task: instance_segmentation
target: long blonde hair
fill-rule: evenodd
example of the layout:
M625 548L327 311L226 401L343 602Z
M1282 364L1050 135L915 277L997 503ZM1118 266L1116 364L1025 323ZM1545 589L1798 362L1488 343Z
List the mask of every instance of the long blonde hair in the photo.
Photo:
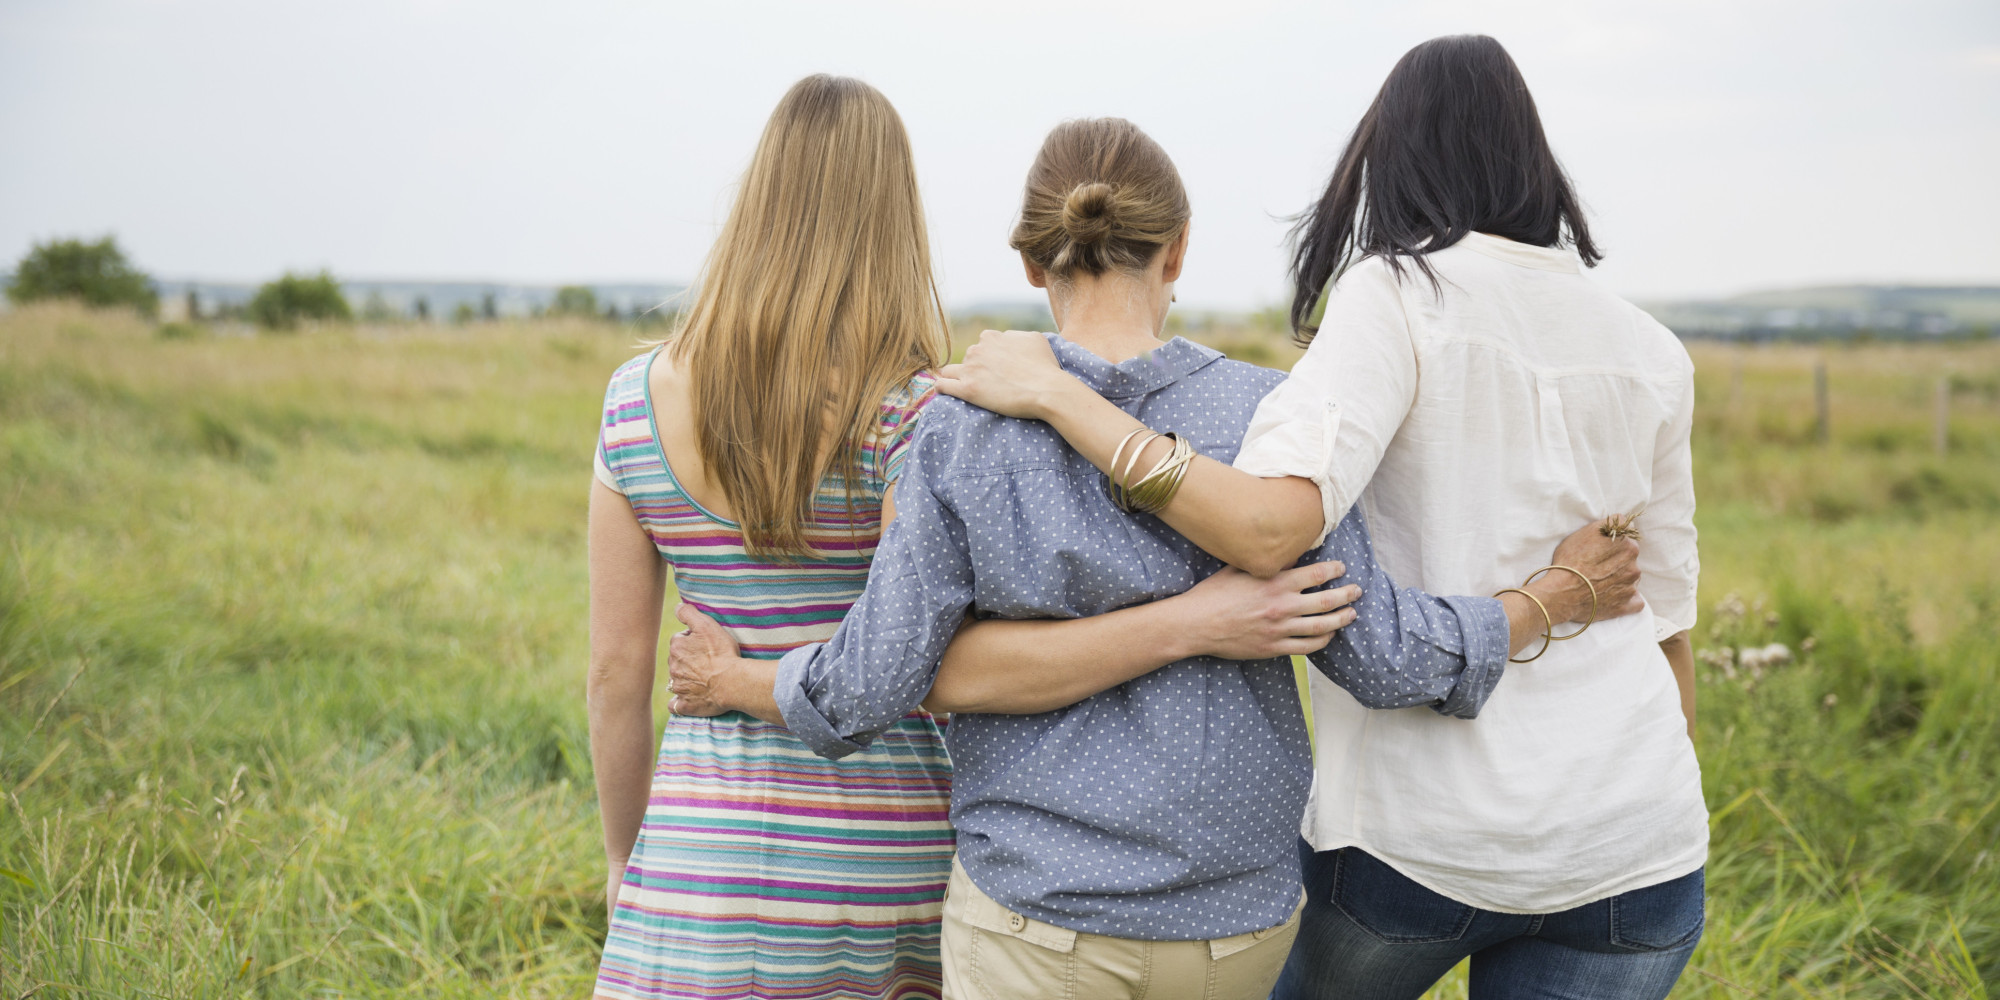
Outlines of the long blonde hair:
M764 555L809 555L814 499L824 478L837 473L845 482L850 511L861 483L860 455L877 428L880 403L893 388L946 359L946 321L931 270L926 228L909 142L898 113L879 91L855 79L815 74L792 86L771 115L725 224L702 269L691 304L667 348L690 380L699 454L741 526L747 550Z

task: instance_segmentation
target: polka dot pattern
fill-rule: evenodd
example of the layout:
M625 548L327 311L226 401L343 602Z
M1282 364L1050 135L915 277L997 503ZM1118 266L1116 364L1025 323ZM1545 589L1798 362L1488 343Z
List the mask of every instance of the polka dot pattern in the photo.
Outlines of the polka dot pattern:
M1300 894L1296 841L1311 774L1311 751L1290 662L1195 658L1171 665L1067 708L1034 716L960 715L946 729L954 770L952 815L966 872L983 891L1020 914L1082 932L1146 940L1209 940L1273 926L1289 918ZM897 489L898 516L880 541L865 592L831 641L786 654L775 693L792 731L821 755L849 754L919 704L964 613L1011 618L1068 618L1098 614L1182 592L1221 566L1154 516L1122 514L1109 500L1104 477L1044 423L1003 418L952 398L927 407ZM1311 558L1342 558L1365 593L1360 620L1313 662L1365 704L1473 714L1500 675L1508 629L1497 600L1439 599L1395 588L1375 564L1360 516L1351 513ZM1258 401L1283 378L1282 373L1232 361L1183 339L1115 366L1054 336L1051 342L1065 368L1150 427L1182 433L1203 455L1230 462Z

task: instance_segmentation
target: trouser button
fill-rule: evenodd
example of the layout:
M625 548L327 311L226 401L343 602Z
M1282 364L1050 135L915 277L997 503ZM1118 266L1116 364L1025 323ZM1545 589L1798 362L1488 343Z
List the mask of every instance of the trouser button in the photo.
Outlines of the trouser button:
M1011 930L1017 933L1025 929L1026 919L1021 914L1014 913L1009 916L1009 926Z

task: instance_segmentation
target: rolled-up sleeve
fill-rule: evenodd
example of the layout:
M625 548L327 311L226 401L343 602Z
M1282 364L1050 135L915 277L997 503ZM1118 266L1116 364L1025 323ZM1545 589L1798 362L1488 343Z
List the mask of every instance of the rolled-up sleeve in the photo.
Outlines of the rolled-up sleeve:
M1233 465L1241 470L1266 478L1294 476L1311 480L1320 490L1323 512L1322 542L1356 501L1413 405L1417 388L1417 357L1397 278L1378 258L1368 258L1351 268L1329 291L1319 332L1286 381L1265 397L1255 412Z
M932 489L932 460L926 449L944 437L921 428L896 481L896 516L875 551L866 588L829 641L789 651L780 662L773 695L789 729L820 756L837 759L862 749L880 732L917 707L932 687L939 663L973 596L973 577L964 525Z
M1437 597L1413 588L1399 588L1375 559L1369 534L1358 510L1350 508L1310 561L1341 560L1348 572L1330 586L1360 585L1362 595L1355 605L1357 620L1336 634L1334 642L1307 657L1311 664L1368 708L1386 709L1428 706L1443 715L1468 719L1475 717L1502 677L1509 652L1510 626L1502 603L1487 597Z
M1650 498L1640 520L1642 536L1638 565L1642 574L1639 589L1655 620L1655 640L1664 640L1681 631L1692 629L1696 622L1699 568L1690 436L1695 411L1691 361L1678 385L1679 399L1656 444Z

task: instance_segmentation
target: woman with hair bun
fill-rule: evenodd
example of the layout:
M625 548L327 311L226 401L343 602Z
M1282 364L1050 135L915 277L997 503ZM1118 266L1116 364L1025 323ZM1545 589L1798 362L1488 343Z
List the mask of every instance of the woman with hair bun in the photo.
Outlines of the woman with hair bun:
M895 519L875 551L867 588L830 640L791 650L775 663L731 657L726 638L691 620L697 642L675 644L671 666L681 711L772 711L812 750L835 759L865 753L917 704L954 713L947 734L954 770L952 817L959 843L942 914L943 983L948 997L1265 998L1289 954L1302 906L1297 831L1311 776L1311 752L1289 654L1300 654L1362 704L1472 717L1492 691L1505 660L1557 621L1627 610L1636 580L1630 544L1581 528L1555 554L1579 572L1552 574L1503 598L1434 596L1400 588L1379 570L1359 516L1344 517L1306 562L1262 580L1230 569L1161 520L1193 453L1232 457L1258 403L1284 377L1179 338L1159 338L1188 247L1189 203L1174 165L1156 142L1122 118L1066 122L1050 133L1030 171L1013 245L1032 285L1046 290L1061 335L1031 335L1068 377L1109 405L1126 444L1097 453L1074 450L1051 427L941 397L927 408L895 486ZM1161 458L1135 460L1148 444L1146 423L1173 431Z
M1702 933L1708 826L1694 746L1693 626L1698 565L1689 443L1694 401L1691 361L1679 341L1655 320L1582 276L1600 257L1571 184L1551 150L1526 82L1500 43L1485 36L1452 36L1417 45L1392 70L1296 236L1292 322L1310 346L1288 379L1261 403L1241 445L1193 461L1175 501L1158 516L1221 560L1263 576L1283 570L1340 519L1365 510L1385 563L1402 580L1437 590L1490 594L1540 572L1548 546L1583 518L1620 514L1606 533L1635 535L1642 527L1643 612L1560 637L1535 664L1512 671L1475 725L1420 711L1373 712L1317 675L1312 678L1318 772L1302 846L1308 904L1278 997L1413 1000L1468 956L1473 1000L1549 997L1661 998L1673 987ZM1037 334L988 334L940 389L1014 416L1046 421L1084 454L1102 461L1136 422L1130 409L1064 370ZM1137 459L1142 468L1168 451L1155 442Z

